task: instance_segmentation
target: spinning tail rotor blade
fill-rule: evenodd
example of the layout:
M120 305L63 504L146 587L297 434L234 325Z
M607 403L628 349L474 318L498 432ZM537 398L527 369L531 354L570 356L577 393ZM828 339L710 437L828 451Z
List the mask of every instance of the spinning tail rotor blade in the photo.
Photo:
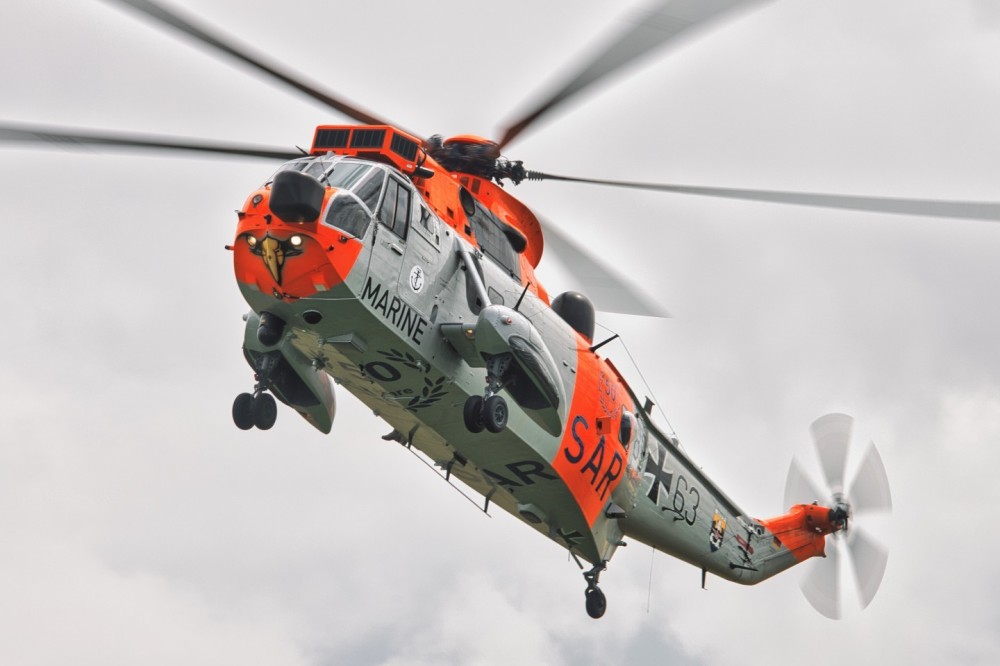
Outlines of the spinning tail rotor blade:
M652 51L689 34L692 30L717 17L738 8L758 4L764 0L660 0L647 6L630 21L631 25L611 43L598 50L564 83L549 90L538 104L507 127L499 146L504 147L539 118L570 97Z
M862 531L852 527L847 543L853 567L858 594L863 608L868 606L877 592L882 581L887 564L888 554L887 550L873 541Z
M800 586L804 595L813 607L824 616L836 620L840 618L841 610L839 563L839 554L836 545L827 548L826 557L813 562L807 576L801 581Z
M357 121L368 124L392 124L341 98L322 90L316 85L306 81L301 75L285 69L232 40L198 25L161 5L150 0L104 0L109 3L126 5L163 25L167 25L188 35L201 43L231 56L253 67L271 77L307 95Z
M169 151L184 151L223 155L271 159L284 161L300 155L292 150L270 147L159 136L24 125L0 124L0 141L40 144L49 144L56 148L84 147L136 148Z
M646 294L640 286L586 250L569 236L555 225L545 224L545 244L560 260L571 274L581 291L591 299L596 309L605 312L664 318L670 318L669 313L658 303Z
M802 469L797 460L793 456L786 480L783 508L787 509L796 504L806 504L823 500L827 497L818 491L815 486Z
M1000 202L916 199L765 190L711 187L610 180L562 176L530 171L526 177L530 180L555 180L710 197L756 201L814 207L926 217L952 218L998 222L1000 218Z
M852 509L856 512L865 512L890 511L892 507L891 496L887 474L877 449L873 443L869 443L864 459L850 487L849 493Z
M852 417L842 414L828 414L814 421L811 427L811 431L816 449L828 487L833 493L842 492L844 488L843 477L849 446L853 421Z
M829 486L822 496L800 467L798 461L793 457L786 482L785 506L817 500L822 504L829 500L831 510L846 510L848 516L852 516L856 510L861 513L891 510L891 499L886 472L875 445L870 443L847 494L842 484L853 423L853 418L843 414L828 414L813 422L811 430L816 450ZM840 619L842 609L842 585L838 561L840 549L845 547L862 609L870 604L881 585L888 559L888 551L855 526L854 521L848 521L826 538L825 547L826 558L816 560L799 585L813 608L830 619Z

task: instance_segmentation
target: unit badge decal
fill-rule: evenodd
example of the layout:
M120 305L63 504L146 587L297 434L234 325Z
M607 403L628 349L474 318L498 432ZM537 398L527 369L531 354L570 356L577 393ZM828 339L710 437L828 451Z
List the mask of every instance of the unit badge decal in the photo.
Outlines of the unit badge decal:
M713 552L718 550L721 548L726 527L726 521L719 513L717 509L714 513L710 535L710 545Z
M409 286L414 293L420 293L424 287L425 283L425 277L423 269L419 265L415 265L411 270L409 274Z

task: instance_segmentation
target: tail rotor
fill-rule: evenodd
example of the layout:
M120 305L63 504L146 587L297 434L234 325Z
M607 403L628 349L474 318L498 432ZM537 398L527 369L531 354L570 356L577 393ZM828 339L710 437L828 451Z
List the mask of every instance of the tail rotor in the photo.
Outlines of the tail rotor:
M841 617L844 592L840 572L841 554L849 562L861 608L869 605L880 587L888 560L888 550L854 524L855 515L889 514L892 507L888 478L877 448L870 442L863 456L862 461L850 484L845 487L844 480L851 440L853 418L843 414L829 414L816 420L811 427L812 438L826 486L819 489L793 457L786 481L784 506L816 502L830 505L843 527L827 542L826 557L815 560L800 586L806 598L815 609L828 618L837 619Z

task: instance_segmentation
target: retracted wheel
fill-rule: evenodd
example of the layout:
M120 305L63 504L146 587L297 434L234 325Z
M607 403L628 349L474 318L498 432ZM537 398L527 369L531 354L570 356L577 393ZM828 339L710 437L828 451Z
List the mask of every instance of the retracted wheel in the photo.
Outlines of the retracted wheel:
M483 410L484 401L482 397L477 395L472 395L466 402L463 409L463 419L468 430L473 433L479 433L484 429Z
M253 395L249 393L241 393L235 398L232 409L232 414L235 425L242 430L250 430L254 425L254 419L251 408L254 401Z
M595 619L601 618L605 613L607 607L607 603L605 595L599 587L588 587L586 591L586 609L589 616Z
M507 404L504 398L498 395L493 395L485 400L483 410L483 420L487 429L493 433L499 433L506 427L508 419L509 412Z
M269 394L265 393L261 393L253 399L250 410L252 415L253 424L258 428L262 430L268 430L273 426L276 420L277 412L276 400Z

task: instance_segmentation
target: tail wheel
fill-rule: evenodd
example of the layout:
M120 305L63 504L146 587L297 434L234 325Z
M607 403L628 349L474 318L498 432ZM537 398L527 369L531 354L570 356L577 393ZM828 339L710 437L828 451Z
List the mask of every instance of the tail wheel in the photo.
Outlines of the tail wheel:
M607 604L606 597L600 588L596 586L586 589L586 611L591 618L598 619L602 617L606 612Z
M252 407L254 400L253 394L248 393L240 393L233 402L232 412L233 420L236 426L242 430L250 430L254 425L254 417L252 411Z
M270 394L262 393L254 398L251 404L250 411L252 415L253 425L262 430L268 430L273 426L276 420L277 412L276 402Z
M498 395L494 395L486 399L483 408L483 420L487 429L493 433L498 433L504 430L507 424L509 413L508 407L504 398Z
M472 395L466 402L463 409L463 419L468 430L473 433L480 433L484 428L483 411L484 401L482 397L477 395Z

